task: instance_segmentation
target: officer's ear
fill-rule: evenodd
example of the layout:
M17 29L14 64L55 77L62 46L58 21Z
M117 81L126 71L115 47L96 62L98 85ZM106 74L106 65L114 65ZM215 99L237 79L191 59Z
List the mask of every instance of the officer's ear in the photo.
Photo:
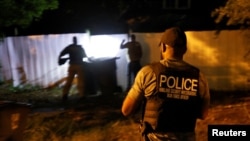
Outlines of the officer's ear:
M162 48L162 52L165 52L167 49L167 45L165 43L161 43Z

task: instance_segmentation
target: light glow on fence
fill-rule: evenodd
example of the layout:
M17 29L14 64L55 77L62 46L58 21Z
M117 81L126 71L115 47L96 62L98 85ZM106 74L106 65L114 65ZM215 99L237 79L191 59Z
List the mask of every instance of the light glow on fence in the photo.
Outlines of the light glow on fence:
M91 36L90 45L86 50L88 57L97 58L112 57L116 57L118 52L120 48L120 44L122 39L121 39L106 35L100 35L96 36Z

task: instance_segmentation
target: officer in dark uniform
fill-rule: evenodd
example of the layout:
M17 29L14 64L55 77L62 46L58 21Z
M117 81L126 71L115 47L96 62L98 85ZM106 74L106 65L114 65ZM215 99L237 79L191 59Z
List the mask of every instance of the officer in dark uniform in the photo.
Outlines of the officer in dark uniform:
M143 103L141 134L142 134L143 140L158 141L195 141L195 127L197 118L204 119L207 115L209 106L210 96L208 84L206 79L201 71L197 68L189 64L183 60L183 56L186 52L187 48L186 44L187 42L185 32L178 27L173 27L168 29L164 32L160 43L160 47L162 60L143 67L138 73L134 83L132 87L125 98L121 109L124 116L128 116L136 112L141 103Z
M68 54L69 56L69 64L67 80L65 85L63 89L62 98L63 101L66 101L68 98L68 94L72 84L72 82L75 76L77 76L77 86L80 98L81 100L84 96L84 79L83 62L83 58L87 57L85 51L82 46L77 44L77 39L74 35L73 39L73 43L65 47L61 52L59 56L58 61L59 65L61 65L65 63L65 59L61 58L65 55Z
M129 60L128 69L128 75L127 86L127 90L129 90L138 72L141 68L141 59L143 54L142 51L142 47L140 43L136 40L136 37L133 33L131 36L131 41L125 43L124 44L125 40L122 41L120 45L120 48L123 49L128 49Z

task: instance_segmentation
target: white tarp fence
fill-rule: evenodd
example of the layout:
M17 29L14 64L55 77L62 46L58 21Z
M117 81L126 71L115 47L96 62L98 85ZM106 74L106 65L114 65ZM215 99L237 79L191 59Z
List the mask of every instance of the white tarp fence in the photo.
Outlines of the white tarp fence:
M128 61L127 54L127 50L122 50L118 47L123 39L129 40L127 34L101 35L92 36L87 33L76 33L74 34L63 34L41 35L32 36L6 37L0 45L0 61L1 71L0 76L3 81L9 80L13 80L14 86L21 85L23 76L30 84L46 87L52 84L58 80L66 76L68 64L58 66L57 59L60 52L63 48L72 42L72 37L77 36L79 44L83 45L88 56L93 58L112 57L120 57L116 61L117 68L116 73L118 85L122 87L125 91L127 80L127 65ZM250 57L249 53L250 47L250 43L249 38L246 33L239 30L226 30L217 35L216 36L215 31L190 31L186 32L188 41L188 51L184 59L200 68L206 75L211 89L218 90L249 89L250 69ZM160 60L158 44L162 33L133 33L137 36L137 40L143 45L143 56L142 63L143 65Z

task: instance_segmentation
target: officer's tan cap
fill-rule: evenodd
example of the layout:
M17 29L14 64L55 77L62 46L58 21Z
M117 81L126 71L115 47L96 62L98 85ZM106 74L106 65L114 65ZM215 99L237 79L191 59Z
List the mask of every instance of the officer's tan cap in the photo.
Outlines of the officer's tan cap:
M181 28L177 27L172 27L167 29L166 29L162 36L160 43L160 44L163 43L174 48L186 48L186 42L187 42L185 33Z

